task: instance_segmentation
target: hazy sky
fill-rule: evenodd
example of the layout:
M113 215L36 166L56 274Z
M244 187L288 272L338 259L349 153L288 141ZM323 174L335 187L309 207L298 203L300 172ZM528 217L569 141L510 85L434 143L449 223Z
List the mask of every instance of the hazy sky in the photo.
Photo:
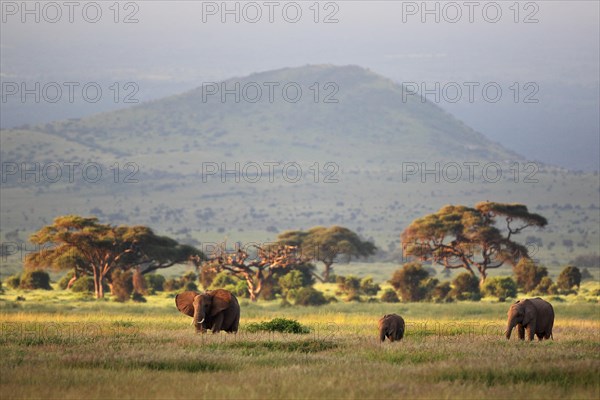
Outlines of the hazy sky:
M178 1L154 1L120 2L116 8L114 1L74 2L71 22L68 7L62 2L26 2L28 10L38 10L39 23L35 21L36 15L25 11L22 2L2 1L0 76L3 82L37 81L44 82L133 81L138 83L140 101L199 86L203 82L270 69L308 64L355 64L369 68L398 82L457 84L465 89L463 82L496 83L504 90L501 101L493 103L484 100L478 91L472 104L465 93L455 104L442 97L438 104L490 137L530 157L575 168L598 169L599 149L598 117L599 63L599 1L469 2L341 1L313 1L227 2L226 8L238 12L223 14L222 2ZM26 123L29 114L54 119L97 111L86 104L25 104L12 98L2 103L3 126ZM116 108L123 104L98 104L96 109ZM524 103L527 94L538 103ZM514 97L517 86L519 90L516 103Z

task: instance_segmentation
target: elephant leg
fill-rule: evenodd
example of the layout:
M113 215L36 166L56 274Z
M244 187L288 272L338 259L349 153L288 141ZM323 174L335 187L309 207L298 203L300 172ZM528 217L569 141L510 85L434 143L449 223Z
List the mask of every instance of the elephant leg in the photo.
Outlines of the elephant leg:
M522 324L518 324L517 327L518 332L518 336L520 340L524 340L525 338L525 329Z
M536 324L532 323L527 326L527 328L528 340L531 341L534 339L535 333L535 325Z
M544 333L537 333L536 335L538 339L538 341L542 341L544 337Z
M232 332L237 333L237 332L239 328L239 321L240 317L239 312L238 312L235 318L233 323L230 328L230 332Z
M220 332L223 322L224 317L224 313L219 313L214 319L212 329L213 334L216 333Z

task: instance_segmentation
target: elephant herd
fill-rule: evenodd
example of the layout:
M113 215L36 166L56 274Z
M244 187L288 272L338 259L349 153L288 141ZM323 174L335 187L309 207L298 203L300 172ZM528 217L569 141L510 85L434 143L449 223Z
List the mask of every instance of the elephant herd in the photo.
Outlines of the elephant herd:
M222 289L217 289L202 293L187 291L176 296L175 301L177 307L180 312L193 318L192 324L198 333L203 333L211 329L214 334L222 330L229 333L234 333L238 331L240 315L240 307L236 297L229 291ZM519 339L524 340L526 331L528 340L533 340L535 335L540 340L552 338L552 330L554 322L554 311L552 305L540 297L517 301L511 305L508 315L506 338L510 339L512 331L516 326ZM384 342L386 338L392 342L402 340L405 330L405 323L403 318L396 314L386 314L378 322L380 342Z

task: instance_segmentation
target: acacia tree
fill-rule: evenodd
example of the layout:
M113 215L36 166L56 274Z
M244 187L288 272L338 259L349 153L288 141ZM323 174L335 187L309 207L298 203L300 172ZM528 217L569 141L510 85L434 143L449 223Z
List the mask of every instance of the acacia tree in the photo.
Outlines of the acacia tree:
M366 257L375 253L376 247L372 242L364 241L354 232L347 228L338 226L325 227L320 226L311 228L307 231L287 231L278 236L278 242L287 245L299 247L303 257L307 260L312 260L321 261L324 265L324 269L321 277L317 275L314 276L323 282L328 282L332 269L332 265L342 259L348 263L352 258Z
M44 227L30 236L30 241L39 246L40 250L27 254L25 261L25 268L60 269L74 269L76 274L93 276L95 296L101 299L104 295L103 282L110 278L110 273L116 269L128 270L134 268L139 268L145 273L186 261L192 256L205 257L202 253L190 246L180 245L172 239L155 235L150 228L141 226L115 226L99 223L97 218L68 215L55 218L53 224Z
M526 247L514 241L512 237L528 227L544 227L548 222L543 216L529 212L526 206L521 204L509 204L490 202L481 202L472 207L448 205L443 207L437 212L415 220L405 229L401 236L404 255L417 257L422 261L429 261L442 265L448 269L463 268L475 276L474 267L478 270L481 283L486 279L488 269L498 268L505 263L515 265L522 257L529 258L528 251ZM497 226L502 222L504 226Z
M306 260L301 258L297 247L285 245L277 245L263 246L255 245L251 247L256 248L256 254L251 255L244 249L240 248L232 252L227 252L225 242L215 248L212 255L203 264L199 258L193 259L197 265L201 264L202 271L217 273L222 271L226 271L247 282L248 290L251 300L256 301L264 287L265 282L271 279L276 272L286 272L290 270L295 266L302 265Z

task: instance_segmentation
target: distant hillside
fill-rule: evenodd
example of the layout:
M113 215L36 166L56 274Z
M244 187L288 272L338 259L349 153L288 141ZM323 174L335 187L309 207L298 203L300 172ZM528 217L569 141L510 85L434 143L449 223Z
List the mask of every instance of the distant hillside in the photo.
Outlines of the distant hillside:
M403 92L402 86L360 67L306 66L259 73L213 85L209 83L185 93L125 109L77 119L0 131L3 172L0 221L3 238L23 238L58 215L69 213L96 215L108 223L146 224L191 243L228 239L244 241L268 240L284 229L306 229L314 225L343 224L376 241L380 248L392 251L398 244L400 231L413 219L449 203L473 204L482 200L523 202L550 220L547 230L530 233L531 239L544 244L539 256L550 262L565 262L599 243L598 174L574 174L562 169L529 163L518 154L487 139L435 105ZM24 183L19 169L23 163L39 163L38 182L29 174ZM235 88L239 84L239 103L232 92L223 99L215 90ZM71 180L67 179L68 163L81 163ZM62 166L62 179L55 179L54 164ZM92 165L83 177L81 167ZM263 92L258 101L257 87Z
M277 159L301 161L327 160L350 161L355 165L364 162L394 166L398 161L449 160L478 160L495 161L521 159L516 154L488 140L430 102L422 102L419 96L403 93L403 87L360 67L307 66L260 73L223 82L229 91L239 85L237 104L234 94L227 94L223 103L220 93L210 94L217 86L200 87L186 93L122 110L97 115L82 119L56 122L21 130L3 132L3 141L15 136L22 138L27 131L38 132L38 140L54 142L61 149L54 152L51 145L38 149L30 148L18 153L12 143L2 150L2 159L38 159L40 150L45 153L53 152L59 157L69 141L81 158L140 157L179 153L199 159L273 160L273 149L277 149ZM258 89L262 92L261 99L253 103ZM297 87L302 88L301 96L297 96ZM269 84L273 89L270 97ZM159 165L164 163L154 158Z

